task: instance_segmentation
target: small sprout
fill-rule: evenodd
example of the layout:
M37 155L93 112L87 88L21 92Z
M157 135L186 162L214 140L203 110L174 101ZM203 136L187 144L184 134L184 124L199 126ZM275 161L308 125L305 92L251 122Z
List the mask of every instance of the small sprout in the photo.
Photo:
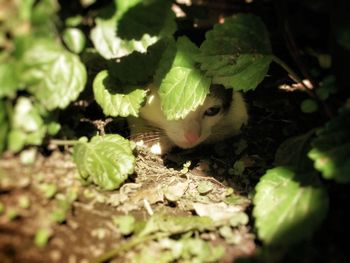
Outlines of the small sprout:
M250 203L250 199L246 197L241 196L233 194L231 195L226 197L224 201L226 204L231 205L249 205Z
M234 193L234 189L230 187L226 188L225 196L229 196L233 194Z
M79 15L75 15L77 16L72 16L67 18L65 21L65 25L69 27L73 27L78 26L81 22L82 24L83 18L83 17ZM83 2L85 1L80 1Z
M50 199L54 197L57 192L57 186L55 184L51 184L45 183L46 184L41 184L39 187L40 191L41 191L45 198Z
M245 225L248 224L249 220L249 218L246 213L242 212L239 212L231 218L230 221L229 220L231 226L234 227L241 225Z
M72 188L68 190L65 196L65 200L69 203L71 204L72 203L76 200L77 200L78 196L78 193L76 189L75 189Z
M183 174L184 174L188 173L190 165L191 165L191 161L187 161L187 162L183 164L183 167L180 172Z
M36 174L34 178L38 183L43 182L43 181L45 177L44 173L39 172L41 173Z
M20 160L21 164L28 165L33 164L35 161L37 153L37 149L35 148L29 148L31 149L23 150L20 154Z
M10 221L17 219L19 216L19 214L17 210L13 208L12 208L8 210L7 215L7 219Z
M41 228L39 229L38 229L35 235L34 242L37 247L42 248L47 245L48 241L52 234L52 230L48 228Z
M59 223L65 222L68 211L72 208L71 207L73 202L77 199L78 195L77 193L78 192L73 189L69 189L65 195L61 194L56 195L57 203L57 208L52 212L51 216L53 220Z
M67 210L66 212L66 210L61 208L58 208L51 213L51 217L54 221L58 223L62 223L66 221Z
M20 196L19 201L18 199L18 204L20 208L27 209L30 207L31 203L30 198L28 196L24 195L25 196Z
M230 175L234 175L237 176L242 175L245 169L245 165L243 161L241 160L239 160L235 162L232 168L228 171Z
M123 216L113 217L113 222L118 228L118 229L122 235L128 235L134 232L135 228L135 223L136 221L134 217L130 215L125 215Z
M224 225L226 226L222 226L219 230L219 233L225 240L228 244L238 244L241 240L241 236L234 232L230 226Z
M0 203L0 215L4 213L5 209L5 205L1 202Z
M213 188L213 184L210 182L206 181L202 181L198 183L197 189L199 193L204 195L205 194L209 193Z
M91 199L95 197L96 195L96 193L92 190L88 188L86 188L85 190L84 188L83 195L84 197L88 199Z
M64 42L70 51L75 52L73 53L79 54L84 48L86 43L86 39L84 34L80 29L76 28L66 28L63 32L63 38Z
M48 134L52 136L56 135L59 131L61 129L61 125L59 123L53 122L49 124L48 123L47 130Z
M318 105L316 101L311 99L305 99L301 104L301 111L305 113L313 113L317 111L318 109Z
M227 237L231 237L232 235L232 230L230 226L226 225L223 226L219 228L219 233L222 237L226 239Z

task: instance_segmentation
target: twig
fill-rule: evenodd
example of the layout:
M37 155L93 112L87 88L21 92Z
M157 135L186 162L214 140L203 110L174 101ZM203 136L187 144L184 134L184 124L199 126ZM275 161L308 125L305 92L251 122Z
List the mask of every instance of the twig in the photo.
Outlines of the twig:
M72 146L78 143L80 141L76 140L69 140L55 139L51 139L49 142L49 144L53 144L59 146Z
M289 24L287 17L287 13L286 9L287 9L285 1L275 1L276 5L277 12L280 23L283 27L283 31L286 43L289 51L293 59L297 65L305 79L309 80L312 85L313 89L309 89L304 83L303 81L298 81L304 88L305 86L305 91L321 105L327 117L331 118L333 115L330 109L317 95L314 90L318 88L318 84L312 77L304 63L300 55L300 50L297 45L292 34L290 29ZM291 73L290 68L284 63L278 63L282 61L277 58L277 62L275 59L274 61L283 67L287 72Z

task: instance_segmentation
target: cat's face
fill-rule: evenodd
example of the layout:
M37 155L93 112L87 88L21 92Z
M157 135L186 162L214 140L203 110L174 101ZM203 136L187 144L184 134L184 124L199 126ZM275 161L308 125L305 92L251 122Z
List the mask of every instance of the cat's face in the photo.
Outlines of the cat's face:
M212 128L223 118L224 114L224 107L223 102L220 98L209 96L207 96L205 102L194 111L191 112L183 119L168 121L162 128L171 141L178 146L185 149L187 148L191 148L203 142L210 136L212 132Z
M151 86L150 89L150 94L145 105L140 112L140 116L152 126L160 129L159 136L165 136L174 144L182 148L191 148L205 141L212 133L213 127L220 122L230 108L232 100L232 90L227 90L220 86L212 86L210 89L210 94L208 94L203 104L197 107L195 111L191 111L184 119L174 120L167 120L161 109L160 99L155 88Z

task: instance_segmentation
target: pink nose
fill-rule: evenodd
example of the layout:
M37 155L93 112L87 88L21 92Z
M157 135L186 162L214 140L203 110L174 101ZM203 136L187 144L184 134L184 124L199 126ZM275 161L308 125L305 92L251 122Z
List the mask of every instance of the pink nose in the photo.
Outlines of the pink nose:
M199 139L200 138L197 134L191 133L185 133L184 136L186 138L187 142L191 144L195 144Z

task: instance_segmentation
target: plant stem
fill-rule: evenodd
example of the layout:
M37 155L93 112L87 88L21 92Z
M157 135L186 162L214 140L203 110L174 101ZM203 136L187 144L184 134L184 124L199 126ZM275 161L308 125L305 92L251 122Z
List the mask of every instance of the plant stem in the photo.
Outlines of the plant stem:
M329 118L333 116L332 113L326 104L322 101L319 98L315 93L313 90L306 86L302 79L299 77L297 73L290 68L286 63L276 56L274 55L272 55L272 60L279 65L284 69L285 69L288 74L292 80L293 80L297 83L299 83L303 86L304 90L308 93L310 97L316 100L323 108L325 112L325 113Z
M286 71L292 80L301 85L304 89L309 95L311 97L319 101L316 95L313 91L313 90L306 86L302 79L300 78L298 74L294 71L282 60L276 56L274 55L272 55L272 60L286 70Z
M52 139L48 142L51 144L57 145L60 146L72 146L78 143L80 141L76 140L68 140L56 139Z
M284 69L286 70L286 71L289 75L291 79L297 83L299 83L305 87L307 89L308 89L305 85L302 80L297 73L293 70L282 60L276 56L274 55L272 55L272 60L279 65Z

